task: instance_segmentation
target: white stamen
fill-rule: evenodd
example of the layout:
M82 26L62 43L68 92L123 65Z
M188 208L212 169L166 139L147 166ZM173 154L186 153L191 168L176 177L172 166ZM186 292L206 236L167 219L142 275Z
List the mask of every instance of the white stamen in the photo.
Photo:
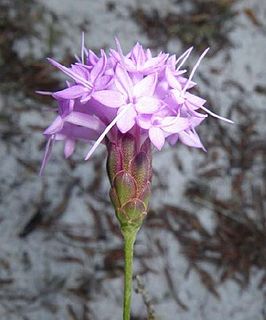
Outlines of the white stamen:
M234 123L233 121L226 118L220 116L212 112L208 109L202 106L200 108L212 116L221 120L223 120L230 123Z
M198 67L201 61L207 53L209 50L209 48L207 48L202 54L199 58L197 62L193 68L188 80L187 81L182 91L184 93L187 89L190 82L196 71L196 70Z
M46 145L45 152L41 166L39 174L41 177L43 173L46 165L50 157L51 153L55 138L55 135L51 135L48 140Z
M85 46L84 48L84 52L86 56L87 58L89 53L88 51Z
M53 93L54 92L44 91L34 91L38 94L45 95L52 95Z
M92 147L88 153L85 158L85 160L88 160L93 153L99 145L103 140L108 133L117 122L128 110L131 106L132 105L128 105L123 111L118 114L106 128L103 132L99 137Z
M80 63L81 63L81 61L80 57L76 54L74 56L76 60Z
M84 49L85 47L84 42L85 44L84 36L84 32L82 32L81 45L81 61L83 65L84 63Z
M115 37L116 47L117 45L117 50L121 59L122 65L124 68L125 69L126 69L125 64L124 57L121 46L117 37Z
M48 61L49 61L55 66L73 79L76 80L77 80L85 86L90 89L92 89L93 85L88 81L81 77L77 74L68 68L53 60L49 58L48 57Z
M121 63L120 64L124 70L127 76L126 75L127 89L129 89L130 90L126 90L129 94L129 99L131 102L133 95L133 91L131 87L131 83L129 81L128 76L129 78L127 71L125 62L124 57L121 46L118 39L115 36L116 47L117 45L117 50L121 59Z
M176 64L177 65L180 60L182 60L179 66L177 67L176 72L180 69L185 62L189 56L191 52L193 49L193 47L191 47L186 51L177 59Z

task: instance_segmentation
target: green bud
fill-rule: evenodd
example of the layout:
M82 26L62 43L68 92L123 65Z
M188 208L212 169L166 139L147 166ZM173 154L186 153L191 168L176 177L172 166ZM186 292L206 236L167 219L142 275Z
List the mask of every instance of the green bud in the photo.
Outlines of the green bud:
M147 139L141 146L139 141L132 135L128 134L124 135L120 134L115 143L113 142L108 144L108 150L107 169L111 185L110 196L112 202L122 229L129 227L138 228L141 226L148 210L148 205L151 192L152 166L151 148L150 141Z

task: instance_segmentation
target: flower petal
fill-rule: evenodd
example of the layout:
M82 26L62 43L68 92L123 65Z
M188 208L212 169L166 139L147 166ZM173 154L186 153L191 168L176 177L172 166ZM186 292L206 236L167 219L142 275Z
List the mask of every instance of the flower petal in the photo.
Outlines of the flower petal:
M162 130L159 128L155 127L151 127L149 130L149 137L151 141L158 150L161 150L165 142L165 137Z
M77 73L76 73L69 68L66 67L62 65L54 60L50 58L48 58L48 61L53 65L59 69L70 77L78 83L82 84L86 87L88 88L92 88L92 84L90 82L83 78Z
M131 59L133 59L137 66L138 65L142 65L144 63L145 59L145 54L142 46L137 42L136 44L131 51Z
M89 151L85 158L85 160L88 160L93 153L99 145L104 139L109 132L117 123L119 119L123 117L126 112L130 109L131 105L128 105L124 107L121 111L112 121L105 129L102 133L98 138L91 149Z
M202 148L205 152L206 150L201 141L198 135L195 131L190 130L188 131L184 131L179 133L179 139L182 143L192 147L198 148Z
M185 95L185 97L188 103L192 104L194 107L194 109L200 108L201 106L205 104L206 100L203 99L195 95L188 92L186 92Z
M117 124L118 129L123 133L125 133L129 131L134 125L136 121L136 116L137 114L132 104L131 107L127 107L130 105L127 105L119 110L119 114L121 112L123 112L124 108L128 108L128 110L118 119Z
M60 91L58 91L52 94L53 97L57 99L75 99L82 96L86 91L88 94L89 90L82 85L75 85Z
M92 95L95 100L108 107L113 108L117 108L125 104L126 99L124 95L123 96L120 92L113 90L100 90L102 91L97 91L92 94L94 95Z
M87 64L90 65L94 65L98 62L99 58L97 56L92 50L89 50L88 53L87 60Z
M176 144L178 140L179 136L178 138L178 134L171 134L171 135L167 137L167 139L168 143L172 146Z
M73 153L75 148L75 141L72 139L66 139L64 148L64 152L65 158L69 158Z
M190 124L189 120L188 118L180 117L174 117L176 118L170 117L165 118L162 122L163 127L162 128L165 132L170 133L179 133L179 132L189 128ZM167 123L168 119L167 118L172 118L172 123L169 120L169 126Z
M168 66L165 71L166 78L170 87L174 89L176 89L180 91L182 90L182 87L180 83L173 74L170 70L170 69Z
M55 140L64 140L69 139L76 140L80 140L88 142L89 141L95 140L99 137L99 132L91 129L89 128L79 126L71 124L72 123L65 122L63 129L58 133L56 135Z
M98 61L94 66L92 70L91 71L91 75L90 73L91 80L93 83L104 73L106 66L107 62L107 58L105 53L102 49L101 52L102 56L101 57Z
M162 55L160 56L148 59L145 63L143 67L144 70L150 71L155 70L163 65L168 56L168 55Z
M44 135L51 135L58 132L63 128L64 122L61 116L57 116L56 118L48 128L44 131Z
M153 97L140 97L135 105L136 109L137 112L147 114L151 114L155 112L159 109L161 104L159 100Z
M119 64L118 64L115 71L115 82L116 86L120 92L122 92L124 95L129 97L130 99L132 96L132 91L133 85L131 80L126 70Z
M152 96L154 93L156 86L158 77L156 72L147 76L140 81L136 84L135 84L133 89L133 93L135 97Z
M180 76L178 74L178 80L182 87L183 88L186 84L188 80L186 77ZM191 88L196 86L197 84L197 83L191 80L187 86L187 89L191 89Z
M206 117L191 117L189 121L190 121L190 128L194 128L198 126L205 118L206 120Z
M109 86L113 79L113 77L109 75L104 75L102 76L95 81L94 86L95 90L102 90L106 88L108 86Z
M125 57L124 60L125 65L127 70L131 72L136 72L136 66L133 61L128 58Z
M142 129L146 129L146 130L151 128L151 115L145 114L140 114L142 115L138 115L136 119L138 126L142 128Z
M66 116L64 120L70 123L98 131L102 131L104 127L104 125L99 119L94 116L89 115L81 112L74 112L76 111L72 112L67 116Z

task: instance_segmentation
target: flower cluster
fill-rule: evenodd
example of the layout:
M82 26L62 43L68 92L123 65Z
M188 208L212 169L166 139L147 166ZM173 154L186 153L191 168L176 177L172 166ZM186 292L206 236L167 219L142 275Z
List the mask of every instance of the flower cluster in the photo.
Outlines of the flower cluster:
M178 141L189 146L204 149L195 128L206 118L208 113L219 118L230 121L214 114L204 107L205 100L189 92L196 84L192 78L200 62L209 49L204 51L188 77L183 76L187 72L182 67L192 51L192 47L178 57L161 52L154 57L149 49L145 50L138 42L128 54L124 55L117 40L117 50L111 49L108 56L102 49L99 56L82 46L81 57L68 68L49 58L50 63L59 69L69 77L71 81L67 81L66 89L55 92L38 92L44 94L50 94L57 100L58 106L57 116L52 123L44 132L48 140L41 171L42 171L49 157L54 140L63 140L65 144L64 153L67 158L73 153L76 141L95 142L84 159L88 159L100 143L117 140L117 135L128 133L143 141L149 138L152 144L160 151L166 141L172 145ZM198 112L203 109L206 113Z

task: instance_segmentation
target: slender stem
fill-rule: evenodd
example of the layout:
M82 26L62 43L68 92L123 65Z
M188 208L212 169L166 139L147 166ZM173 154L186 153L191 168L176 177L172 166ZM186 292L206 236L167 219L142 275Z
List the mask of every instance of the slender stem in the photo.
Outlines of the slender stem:
M134 245L138 229L132 228L122 228L122 233L124 237L124 253L125 257L124 278L124 294L123 315L123 320L130 320L131 303L132 287L133 264L133 259Z

